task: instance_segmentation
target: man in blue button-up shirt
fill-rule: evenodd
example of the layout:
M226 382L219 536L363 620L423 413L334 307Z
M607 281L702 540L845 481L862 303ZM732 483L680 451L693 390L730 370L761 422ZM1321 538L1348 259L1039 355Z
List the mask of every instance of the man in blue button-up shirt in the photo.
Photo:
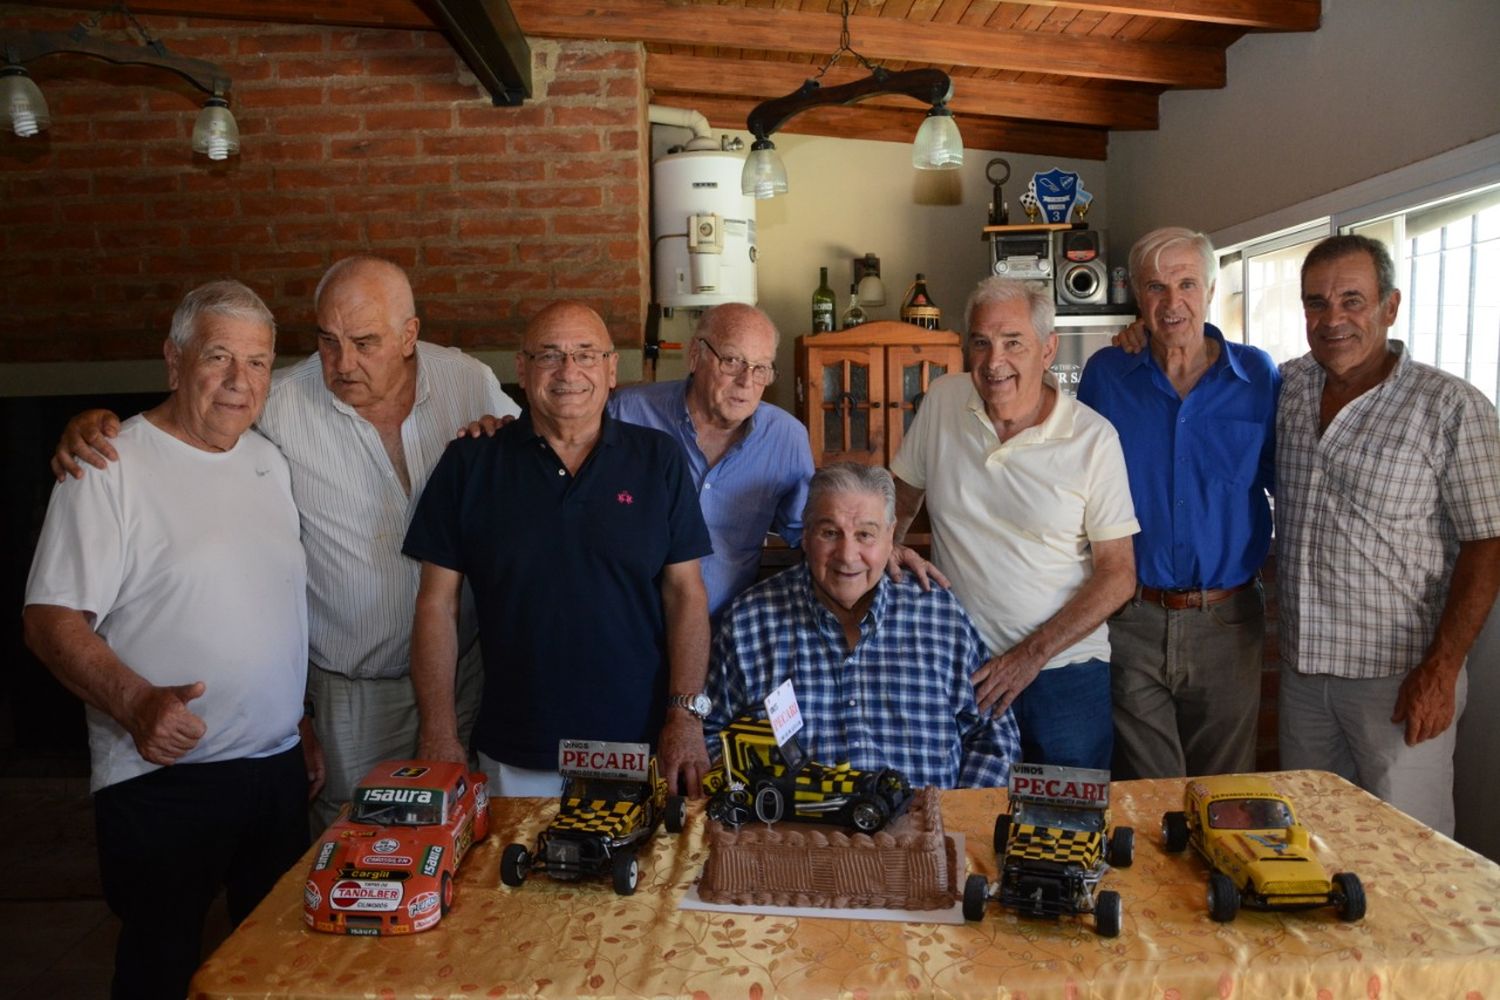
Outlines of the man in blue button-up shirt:
M1275 418L1280 379L1274 362L1260 349L1229 342L1206 318L1216 274L1213 247L1204 235L1176 227L1149 232L1131 249L1130 271L1148 338L1147 350L1132 354L1114 346L1099 351L1087 362L1078 398L1111 420L1119 433L1141 531L1134 540L1138 585L1135 598L1110 619L1116 777L1161 777L1254 771L1264 626L1259 572L1270 545Z
M734 601L713 645L708 691L714 706L704 725L710 740L739 714L764 715L763 699L785 680L792 680L805 726L798 739L813 758L829 764L848 762L860 769L895 767L917 786L992 787L1007 784L1011 762L1019 757L1019 738L1013 713L980 714L970 676L989 656L981 636L951 591L935 588L925 592L911 576L894 583L885 573L893 544L896 488L886 469L841 463L825 467L812 478L805 515L805 562L755 586Z

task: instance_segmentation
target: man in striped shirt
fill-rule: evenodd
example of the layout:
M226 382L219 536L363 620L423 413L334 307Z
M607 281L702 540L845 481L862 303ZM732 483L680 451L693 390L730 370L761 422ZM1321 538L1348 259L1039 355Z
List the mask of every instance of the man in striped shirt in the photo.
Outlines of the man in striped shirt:
M289 463L307 561L309 648L308 703L326 759L327 779L312 808L319 829L332 820L359 778L381 760L412 755L416 750L417 711L409 674L411 624L421 570L400 552L408 522L431 472L457 428L485 413L514 416L520 412L488 367L458 351L418 341L420 325L409 280L399 265L377 258L357 255L334 263L317 286L318 354L276 374L257 429L279 447ZM56 475L83 475L74 455L100 468L117 457L109 441L119 429L118 419L105 411L89 411L70 422L52 462ZM483 675L472 598L465 598L459 624L460 658L456 691L461 731L465 738L478 710Z

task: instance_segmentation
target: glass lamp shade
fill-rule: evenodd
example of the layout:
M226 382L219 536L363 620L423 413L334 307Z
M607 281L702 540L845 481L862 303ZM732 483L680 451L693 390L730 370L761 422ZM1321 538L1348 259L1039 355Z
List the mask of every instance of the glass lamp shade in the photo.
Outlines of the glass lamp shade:
M786 170L776 153L774 144L767 139L758 139L753 145L743 168L741 181L743 194L762 200L785 194L788 190Z
M879 276L874 274L866 274L858 283L856 294L861 306L883 306L886 301L884 285Z
M912 158L915 169L932 170L953 169L961 166L963 162L963 146L960 134L952 114L945 107L939 106L931 110L919 129L913 145Z
M0 71L0 124L8 125L18 137L30 137L50 127L50 113L44 97L25 69L18 65L10 64Z
M206 154L211 160L220 161L239 153L240 143L237 125L224 99L216 96L209 99L197 118L192 135L192 148L194 152Z

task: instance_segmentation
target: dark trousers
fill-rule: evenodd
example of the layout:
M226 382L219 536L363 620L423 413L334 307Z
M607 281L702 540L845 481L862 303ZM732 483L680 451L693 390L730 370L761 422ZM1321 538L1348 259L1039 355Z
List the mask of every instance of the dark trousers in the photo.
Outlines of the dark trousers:
M117 949L112 994L116 1000L182 999L199 962L205 913L220 889L226 889L229 914L234 925L244 919L308 846L306 771L300 746L270 757L169 766L100 790L94 797L101 874L106 902L122 923Z

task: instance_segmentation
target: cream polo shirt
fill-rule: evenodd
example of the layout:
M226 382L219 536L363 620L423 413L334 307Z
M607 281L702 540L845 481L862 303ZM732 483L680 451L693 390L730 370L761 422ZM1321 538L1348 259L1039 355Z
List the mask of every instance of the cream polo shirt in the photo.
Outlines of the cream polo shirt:
M1089 543L1128 537L1138 532L1123 455L1116 431L1106 419L1061 391L1047 419L1002 444L968 373L952 373L934 382L890 467L895 476L924 491L933 531L933 556L995 656L1007 651L1055 614L1084 584L1093 571ZM1101 626L1051 659L1044 670L1110 655L1106 625ZM1044 381L1056 391L1058 384L1049 371Z

